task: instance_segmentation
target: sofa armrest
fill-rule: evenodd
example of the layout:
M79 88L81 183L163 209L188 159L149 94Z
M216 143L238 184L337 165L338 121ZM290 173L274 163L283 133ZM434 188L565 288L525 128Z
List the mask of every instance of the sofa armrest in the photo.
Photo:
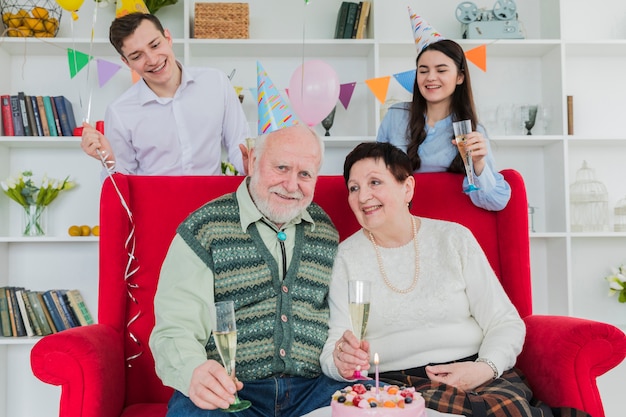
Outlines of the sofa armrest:
M536 397L547 402L551 406L566 406L584 410L595 417L605 416L596 382L596 378L619 364L626 355L626 335L618 328L609 324L574 317L533 315L524 318L527 330L526 339L522 352L518 358L517 365L525 374Z
M108 325L95 324L90 326L76 327L43 337L36 343L31 351L31 367L35 376L44 382L62 387L60 406L60 416L69 417L107 417L120 415L124 404L125 371L122 336Z

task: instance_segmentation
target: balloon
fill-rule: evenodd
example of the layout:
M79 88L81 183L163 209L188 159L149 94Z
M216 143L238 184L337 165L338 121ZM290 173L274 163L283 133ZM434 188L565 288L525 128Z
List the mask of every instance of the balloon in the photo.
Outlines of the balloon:
M336 72L332 67L323 61L319 60L311 60L298 67L291 77L288 94L293 107L300 119L309 126L314 126L323 120L332 110L335 106L339 97L340 90L340 86Z
M64 9L70 12L71 12L73 20L77 20L79 16L75 13L82 5L84 1L85 0L56 0L57 3Z

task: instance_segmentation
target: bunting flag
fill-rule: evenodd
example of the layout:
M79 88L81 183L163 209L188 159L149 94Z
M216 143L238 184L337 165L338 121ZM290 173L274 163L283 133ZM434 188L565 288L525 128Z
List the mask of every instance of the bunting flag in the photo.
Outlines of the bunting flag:
M365 80L366 85L367 85L378 100L383 104L384 104L386 97L391 77L392 76L386 76Z
M69 69L70 69L70 73L71 79L75 77L77 73L85 67L93 57L87 54L68 48L67 50Z
M241 86L234 86L235 91L237 96L239 96L241 93L243 89L243 87Z
M132 83L134 84L140 80L141 78L138 73L133 70L131 70Z
M353 94L356 85L356 81L351 83L341 84L340 87L339 99L345 109L347 110Z
M399 73L393 75L397 82L410 93L412 94L413 92L416 75L416 69L411 70Z
M486 63L486 45L484 44L479 46L465 52L466 59L474 64L484 72L488 71L487 70Z
M121 67L121 66L102 59L96 59L97 65L98 78L98 82L101 89L105 84L106 84Z

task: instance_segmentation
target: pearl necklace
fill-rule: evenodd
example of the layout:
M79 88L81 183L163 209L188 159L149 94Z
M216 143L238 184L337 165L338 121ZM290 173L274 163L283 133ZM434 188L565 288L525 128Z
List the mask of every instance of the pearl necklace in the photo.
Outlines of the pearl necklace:
M396 293L405 294L411 292L416 286L419 276L419 256L417 236L417 223L414 217L412 217L413 233L413 239L415 251L415 274L411 285L405 289L399 289L392 285L388 278L384 268L382 257L380 253L379 248L375 241L373 234L368 230L370 240L374 246L379 270L387 287Z

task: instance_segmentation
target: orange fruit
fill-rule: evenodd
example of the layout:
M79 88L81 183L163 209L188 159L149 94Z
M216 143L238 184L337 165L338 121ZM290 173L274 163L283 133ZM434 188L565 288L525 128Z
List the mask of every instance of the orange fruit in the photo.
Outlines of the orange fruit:
M71 236L81 236L81 231L79 226L73 225L71 226L70 226L68 230L68 234Z
M80 225L81 232L81 236L89 236L91 233L91 228L87 225L82 225L81 227Z
M48 10L42 7L34 7L31 11L32 16L42 19L47 19L49 15L49 14Z
M92 234L95 236L99 236L100 234L100 226L98 225L96 225L92 227Z

